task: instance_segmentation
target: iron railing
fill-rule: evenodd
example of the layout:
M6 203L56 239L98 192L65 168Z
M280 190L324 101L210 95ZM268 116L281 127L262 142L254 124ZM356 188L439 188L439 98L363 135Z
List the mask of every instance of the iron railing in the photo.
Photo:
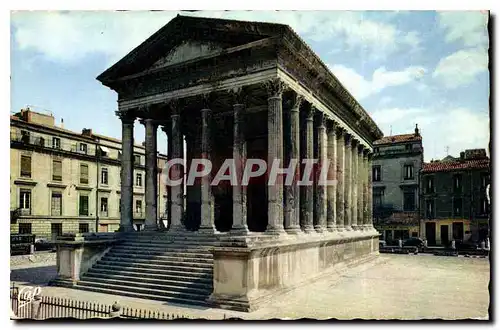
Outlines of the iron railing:
M19 132L10 132L10 138L11 142L22 143L26 145L31 145L46 148L54 150L60 150L69 152L82 154L91 156L95 156L95 149L92 144L88 143L86 150L81 150L79 144L74 142L68 142L61 139L59 143L53 144L52 137L34 133L30 132L29 134L23 134Z

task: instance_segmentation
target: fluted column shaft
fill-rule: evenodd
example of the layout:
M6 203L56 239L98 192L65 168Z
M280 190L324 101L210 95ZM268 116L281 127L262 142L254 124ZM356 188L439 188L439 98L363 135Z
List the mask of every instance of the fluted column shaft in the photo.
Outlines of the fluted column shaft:
M358 217L357 215L358 223L357 221L358 226L358 230L364 230L364 211L363 207L364 195L364 172L363 155L362 151L363 151L362 145L359 145L357 149L358 169L358 176L357 193L358 197L357 202L357 209Z
M345 136L345 165L344 174L345 172L344 181L344 222L345 230L350 231L352 230L352 168L352 136L346 133Z
M284 87L283 81L277 79L273 79L266 84L268 91L268 167L272 166L275 160L280 162L280 166L282 166L283 156L283 142L282 111L282 94ZM268 224L266 232L271 233L284 233L283 218L283 183L282 176L278 175L275 181L268 184Z
M157 147L157 123L152 119L147 118L142 121L145 127L145 152L146 156L145 169L145 187L146 209L145 230L150 231L158 230L157 221Z
M313 223L314 207L314 199L313 195L314 191L314 188L312 184L308 184L304 186L303 217L303 231L307 233L314 231ZM306 113L306 127L305 131L306 139L305 137L304 155L307 160L312 160L314 156L313 143L314 115L315 109L311 104Z
M339 128L337 131L337 146L336 173L337 177L336 194L336 226L338 231L343 231L345 226L344 220L345 216L345 189L344 185L345 171L345 139L343 131Z
M233 128L233 158L235 163L237 183L233 187L233 217L232 232L248 233L247 218L247 207L246 203L247 197L247 187L242 185L243 172L246 160L246 143L243 126L244 124L244 114L245 106L240 99L238 103L233 104L234 121ZM240 94L238 98L242 98L240 90Z
M199 231L215 232L214 215L214 198L211 185L212 177L210 173L201 177L201 222ZM201 109L202 128L201 135L201 159L211 162L211 126L212 112L210 108Z
M179 105L175 102L171 102L171 108L172 112L171 117L172 153L172 159L184 159L184 141L181 129L181 119ZM172 221L170 230L175 231L184 230L184 227L182 223L182 218L184 215L184 183L179 184L171 187L172 197L172 206L171 215ZM184 166L180 164L172 165L172 180L184 179Z
M371 170L368 165L368 151L365 149L363 153L363 208L363 224L364 230L368 230L369 224L368 226L369 217L368 212L369 214L369 206L368 208L369 200L369 173Z
M327 146L326 142L327 142L325 122L326 118L322 112L318 113L319 120L319 124L317 128L318 132L317 138L318 138L317 144L318 146L318 165L315 177L316 183L316 192L317 196L316 201L317 223L314 228L318 232L323 232L326 228L327 205L327 201L326 188L325 182L321 183L321 173L323 170L323 166L326 166Z
M359 166L358 157L358 141L353 138L351 149L352 154L351 180L351 184L352 184L351 188L352 192L351 199L351 226L354 230L358 230L358 185L359 181L358 174L358 164Z
M300 223L300 188L297 183L300 179L300 164L297 164L294 174L292 184L285 187L285 198L286 202L285 209L285 230L289 233L293 234L301 232ZM300 106L302 102L302 97L296 94L293 99L293 103L290 112L290 128L289 133L286 137L288 140L289 161L300 159L300 111Z
M328 171L328 180L332 180L335 184L327 186L327 227L328 231L335 231L337 226L336 225L336 189L337 185L336 181L337 159L337 152L336 137L335 132L336 128L333 121L329 121L327 128L327 157L330 161Z
M367 220L368 228L372 230L374 229L373 226L373 194L372 173L372 153L369 153L368 156L368 209L368 216Z
M119 230L125 232L134 231L133 226L133 178L134 174L133 169L133 154L134 132L134 126L135 116L125 112L118 111L117 114L120 118L122 122L122 144L121 167L121 198L120 226Z

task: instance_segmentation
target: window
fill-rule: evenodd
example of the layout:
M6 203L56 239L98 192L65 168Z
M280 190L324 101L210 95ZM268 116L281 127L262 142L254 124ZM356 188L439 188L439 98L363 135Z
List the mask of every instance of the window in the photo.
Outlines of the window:
M79 198L79 215L82 216L88 216L89 214L89 197L86 195L80 195Z
M53 162L53 175L52 177L53 181L62 181L62 160L56 159L54 159Z
M434 182L433 177L427 177L426 180L426 186L425 184L426 193L433 193L434 191Z
M30 223L19 223L19 234L31 234L32 232L32 224Z
M61 145L61 143L60 138L54 137L52 139L52 147L55 149L60 149Z
M462 214L462 199L460 198L455 198L453 201L453 215L456 216L461 216Z
M403 208L404 206L404 211L415 211L415 191L405 191L404 194L404 203Z
M103 157L108 157L109 152L108 148L103 146L99 146L99 155Z
M377 147L374 148L374 153L379 153L379 148Z
M80 164L80 183L83 184L88 184L88 165L86 164Z
M29 144L30 142L30 132L22 130L21 131L21 141L26 144Z
M135 210L138 215L141 215L142 213L142 201L140 200L136 200L136 205Z
M54 216L61 216L62 214L62 193L58 192L52 192L51 201L51 215Z
M45 145L45 139L42 137L38 137L37 142L38 145L42 147L46 146Z
M51 226L51 234L52 240L56 240L58 236L61 236L62 234L62 224L60 223L52 223Z
M490 182L489 181L489 174L487 173L481 173L481 188L485 189Z
M136 186L141 187L142 187L142 175L141 173L137 173L136 176Z
M406 152L407 151L411 151L412 149L412 145L410 144L406 144L405 147Z
M108 183L108 169L106 168L102 168L101 171L101 183L105 185L109 184Z
M79 226L79 233L88 233L89 231L89 224L87 223L80 223Z
M27 155L21 155L21 174L20 172L21 177L26 177L31 178L31 156Z
M381 181L381 166L379 165L375 165L372 170L373 180L374 182L378 182Z
M413 165L411 164L407 165L404 165L404 179L412 179L414 178L413 173Z
M380 189L374 189L373 192L373 202L374 206L381 206L383 203L384 190Z
M429 220L430 219L434 218L434 204L432 200L427 200L426 203L426 216Z
M87 144L83 143L80 143L80 149L79 149L81 153L87 154Z
M453 191L457 193L462 191L462 176L461 174L457 174L453 176Z
M137 165L141 165L141 156L139 155L134 155L134 164Z
M22 189L20 190L20 194L19 207L21 208L23 216L24 215L28 215L30 214L31 204L31 190L26 189Z
M489 212L489 205L486 198L481 198L480 201L480 215L487 215Z
M101 197L100 202L100 206L101 216L108 216L108 198L106 197Z

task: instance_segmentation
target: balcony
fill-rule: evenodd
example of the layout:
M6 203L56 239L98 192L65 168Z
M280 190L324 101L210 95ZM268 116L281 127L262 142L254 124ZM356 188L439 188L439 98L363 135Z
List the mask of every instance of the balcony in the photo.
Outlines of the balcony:
M48 149L53 150L63 151L80 154L84 155L95 156L95 149L80 150L78 145L75 140L75 142L60 141L62 142L55 144L52 143L52 137L34 133L30 132L30 134L23 134L19 132L11 132L10 137L11 143L19 143L25 145L29 145Z
M144 213L142 212L134 212L133 214L133 218L136 219L140 219L144 218Z
M103 218L108 217L108 211L100 211L99 214L100 217L105 217Z
M19 215L22 216L27 216L31 215L31 210L29 209L25 209L21 208L20 210L19 208Z

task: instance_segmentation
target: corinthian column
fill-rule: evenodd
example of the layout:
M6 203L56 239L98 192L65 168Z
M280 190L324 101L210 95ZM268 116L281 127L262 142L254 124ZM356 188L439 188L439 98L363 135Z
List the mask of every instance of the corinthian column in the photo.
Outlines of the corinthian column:
M351 153L351 185L352 183L351 189L352 193L351 198L351 226L353 230L358 230L358 181L359 183L358 176L358 149L359 141L355 139L352 139Z
M286 196L285 197L286 202L285 209L285 230L290 234L296 234L301 232L300 223L300 190L297 182L300 180L300 165L297 163L293 178L292 184L285 187ZM290 110L290 127L289 134L284 138L288 139L288 143L289 161L296 160L297 162L300 158L300 121L299 110L303 99L301 95L295 94L292 100L293 104Z
M211 174L206 174L201 179L201 222L199 231L210 232L212 233L216 231L214 221L214 199L211 184ZM206 104L205 108L201 110L202 127L201 146L201 153L202 159L211 162L211 116L212 112L208 104L208 98L205 98Z
M345 218L345 179L345 140L344 131L340 126L337 130L337 163L336 172L337 176L336 197L336 223L337 231L343 231L345 226L344 218Z
M247 187L242 185L243 172L246 160L246 143L244 131L244 126L245 96L242 89L240 88L232 92L234 101L233 108L234 117L233 132L233 158L235 163L237 184L233 186L233 222L231 231L244 234L249 232L247 224L247 208L246 204L247 194Z
M346 231L352 231L352 206L351 208L352 200L352 137L349 133L345 133L345 163L344 174L345 172L344 181L344 225Z
M304 187L304 200L302 204L303 206L303 232L309 233L314 231L313 222L313 214L314 210L313 197L314 188L312 184L306 184ZM314 114L315 110L314 106L310 105L306 111L306 126L305 133L306 137L305 139L304 154L306 160L312 161L314 156L313 143ZM303 172L307 173L306 171Z
M122 122L122 144L121 167L121 200L120 223L119 231L124 232L134 231L133 226L133 154L134 132L134 127L135 115L127 111L117 111L116 113Z
M369 150L364 148L363 153L363 228L365 231L369 230L368 220L369 216L369 206L368 208L369 200L369 172L371 172L371 170L368 165L368 154Z
M334 121L330 120L327 126L327 157L330 162L328 170L328 180L334 180L334 185L327 186L327 227L328 231L336 231L336 189L337 185L336 181L337 159L337 150L336 137L335 133L336 127Z
M283 161L283 143L282 110L282 95L285 85L280 79L272 79L266 83L268 94L268 168L270 168L276 159L282 167ZM266 232L271 233L285 233L283 223L283 184L282 176L277 175L276 182L268 183L268 224Z
M146 202L146 208L145 231L154 231L158 229L157 222L157 147L157 124L153 119L147 118L140 122L145 125L145 147L146 161L145 178L146 190L145 194Z
M364 199L364 185L365 177L364 173L363 152L363 146L360 144L357 149L358 167L358 173L357 196L358 194L357 203L357 209L358 217L357 215L358 223L357 221L358 226L358 230L364 230L364 207L363 203Z
M370 152L367 159L368 160L367 164L368 170L368 214L367 222L369 231L370 230L375 231L375 229L373 226L373 200L372 202L373 196L372 174L372 158L373 154Z
M326 130L325 123L326 119L323 113L320 111L318 114L319 120L319 124L317 128L318 132L318 139L317 143L318 147L318 162L319 162L316 173L315 178L317 184L316 187L316 201L317 223L314 227L317 232L322 232L325 230L327 211L326 187L325 182L321 182L321 173L323 170L323 168L326 164L327 153L326 136Z
M171 109L171 120L172 150L172 159L184 159L184 140L182 135L181 126L180 105L176 100L172 100L169 105ZM172 206L171 215L172 221L170 229L172 231L183 231L184 227L181 221L184 214L184 183L182 180L182 183L171 187L172 197ZM184 178L184 166L181 164L177 164L172 167L172 180L179 180Z

